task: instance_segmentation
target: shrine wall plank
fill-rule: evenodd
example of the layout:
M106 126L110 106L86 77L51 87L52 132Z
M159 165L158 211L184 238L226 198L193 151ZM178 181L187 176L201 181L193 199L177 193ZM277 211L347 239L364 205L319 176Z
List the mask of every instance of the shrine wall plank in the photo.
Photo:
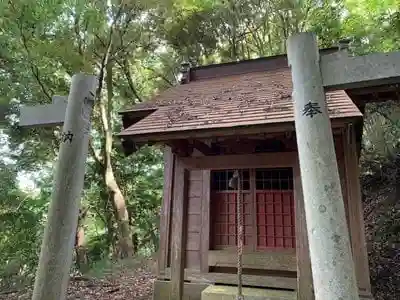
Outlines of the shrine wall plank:
M201 218L202 218L201 214L203 187L203 178L201 170L189 170L188 195L187 199L188 203L187 208L187 223L186 230L185 267L189 269L200 270L201 256Z

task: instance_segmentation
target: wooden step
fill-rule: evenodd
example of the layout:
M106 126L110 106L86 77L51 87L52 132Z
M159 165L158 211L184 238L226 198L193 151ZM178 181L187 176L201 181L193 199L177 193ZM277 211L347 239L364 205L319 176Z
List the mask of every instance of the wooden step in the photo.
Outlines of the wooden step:
M296 300L297 296L296 292L294 291L275 290L262 288L243 288L243 295L245 300ZM236 300L237 292L237 287L233 286L215 285L211 285L202 291L201 300Z

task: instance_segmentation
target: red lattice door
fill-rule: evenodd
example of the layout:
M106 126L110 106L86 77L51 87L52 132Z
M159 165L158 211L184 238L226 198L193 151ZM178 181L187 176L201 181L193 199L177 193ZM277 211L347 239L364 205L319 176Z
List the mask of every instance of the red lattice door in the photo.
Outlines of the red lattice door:
M237 217L236 213L237 203L237 192L229 187L229 180L233 175L233 170L225 170L221 171L213 172L211 199L212 233L211 241L214 249L224 249L237 247ZM248 170L241 171L242 185L242 200L243 206L242 210L244 217L244 243L245 247L252 247L253 225L252 217L253 219L253 202L252 195L250 191L250 174Z
M255 169L256 190L255 194L257 221L257 249L264 250L270 249L295 248L295 217L293 187L293 176L291 168L281 168L277 169Z
M242 170L242 191L244 222L244 241L245 249L255 251L263 251L295 248L295 220L292 169L266 169ZM237 244L236 191L230 188L228 183L233 174L233 170L212 171L211 204L211 243L214 250L234 248Z
M263 250L273 248L295 248L295 228L293 191L281 191L271 190L269 191L256 191L257 217L257 249Z

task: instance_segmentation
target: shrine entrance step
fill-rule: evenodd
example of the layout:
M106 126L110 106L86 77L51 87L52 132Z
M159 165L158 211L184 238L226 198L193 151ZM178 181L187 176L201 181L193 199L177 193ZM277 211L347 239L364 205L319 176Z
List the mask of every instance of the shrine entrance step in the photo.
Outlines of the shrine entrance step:
M243 288L243 293L244 299L249 300L297 300L297 292L293 291L276 290L261 288ZM236 300L237 292L237 287L233 286L215 285L211 285L202 291L201 300Z

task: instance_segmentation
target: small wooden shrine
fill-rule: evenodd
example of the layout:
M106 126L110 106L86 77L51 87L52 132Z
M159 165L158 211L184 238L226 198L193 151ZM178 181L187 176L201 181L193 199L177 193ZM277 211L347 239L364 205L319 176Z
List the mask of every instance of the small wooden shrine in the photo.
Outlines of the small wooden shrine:
M158 267L158 278L155 284L154 299L201 299L201 292L210 285L236 285L237 241L236 192L228 185L235 169L239 169L242 176L243 221L244 227L243 286L284 290L298 299L309 300L313 299L312 277L298 160L291 93L292 89L291 77L286 55L192 68L183 65L181 84L164 91L153 99L122 112L124 130L120 133L126 153L130 154L144 144L164 144L164 192L161 215ZM335 141L336 153L345 205L359 292L362 299L372 299L362 209L358 161L360 153L364 107L371 91L357 90L336 90L325 93ZM321 55L336 52L336 48L321 50Z

